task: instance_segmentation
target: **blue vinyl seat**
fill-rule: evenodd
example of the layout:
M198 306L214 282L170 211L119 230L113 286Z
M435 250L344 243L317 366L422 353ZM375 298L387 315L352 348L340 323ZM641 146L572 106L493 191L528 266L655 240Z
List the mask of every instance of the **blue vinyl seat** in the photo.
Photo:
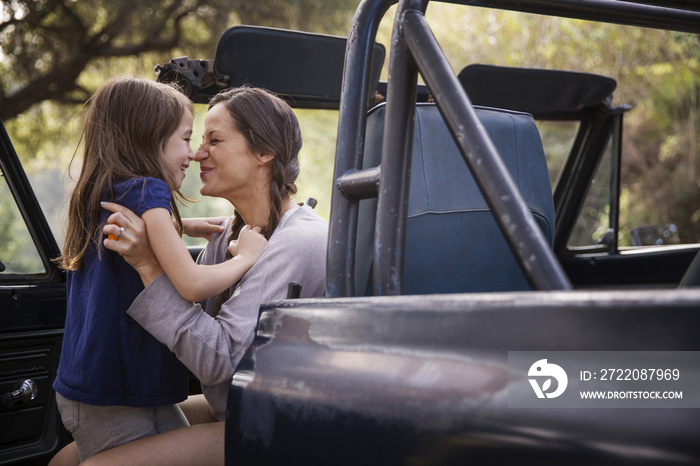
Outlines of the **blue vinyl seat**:
M435 104L418 104L416 111L405 249L404 276L404 294L416 294L529 290L529 285ZM476 111L547 240L552 244L554 235L554 206L546 162L539 133L531 115L514 111L482 107L477 107ZM356 248L355 295L372 295L372 255L377 199L360 200ZM385 106L380 105L371 110L368 118L363 169L380 165Z

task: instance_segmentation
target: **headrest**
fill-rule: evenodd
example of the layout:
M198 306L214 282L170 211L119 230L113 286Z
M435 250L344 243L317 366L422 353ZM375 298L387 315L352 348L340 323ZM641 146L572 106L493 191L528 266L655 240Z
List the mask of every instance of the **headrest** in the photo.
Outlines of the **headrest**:
M339 108L344 66L346 39L341 37L251 26L237 26L229 29L222 34L217 47L214 65L214 71L218 78L228 82L231 87L246 85L264 88L276 93L289 101L291 106L310 108ZM375 89L384 60L385 50L381 44L375 44L370 89Z
M602 76L593 74L558 70L504 67L478 64L468 66L461 71L458 77L473 105L479 105L517 110L529 113L538 118L575 116L606 101L617 86L615 80Z

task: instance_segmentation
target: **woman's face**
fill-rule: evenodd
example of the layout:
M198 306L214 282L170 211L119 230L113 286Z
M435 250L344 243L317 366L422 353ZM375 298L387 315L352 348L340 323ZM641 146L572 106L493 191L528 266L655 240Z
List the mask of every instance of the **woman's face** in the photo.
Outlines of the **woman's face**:
M261 161L250 150L243 134L237 130L231 117L224 105L220 103L211 108L205 116L203 141L197 152L195 160L200 162L200 171L201 183L200 194L224 198L235 204L235 200L240 200L242 196L249 196L254 192Z
M180 189L185 176L185 171L189 166L190 160L194 159L194 155L190 144L190 140L192 132L193 116L189 110L186 110L177 129L166 141L163 150L166 170L170 172L172 179L175 184L174 189Z

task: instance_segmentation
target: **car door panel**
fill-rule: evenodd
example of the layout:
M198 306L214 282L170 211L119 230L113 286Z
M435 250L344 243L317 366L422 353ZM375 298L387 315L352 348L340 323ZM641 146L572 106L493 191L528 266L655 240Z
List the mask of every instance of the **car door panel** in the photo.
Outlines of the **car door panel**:
M45 464L71 438L63 427L58 413L52 384L56 374L61 348L66 310L65 276L52 261L60 252L7 134L0 124L0 251L0 319L0 465L11 464L16 465Z
M54 391L51 386L55 377L63 334L62 329L0 335L0 391L4 397L4 403L0 410L0 464L45 464L59 447L68 441L68 434L64 430L57 411ZM21 383L29 379L37 385L34 399L16 403L12 406L7 406L7 394L18 389Z

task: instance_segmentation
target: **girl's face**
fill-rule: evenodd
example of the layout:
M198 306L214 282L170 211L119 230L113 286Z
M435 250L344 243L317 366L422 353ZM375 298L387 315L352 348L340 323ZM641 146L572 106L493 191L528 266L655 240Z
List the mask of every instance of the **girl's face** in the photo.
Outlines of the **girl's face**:
M259 173L264 158L258 157L251 152L244 136L235 126L230 114L223 104L217 104L208 111L205 118L203 141L196 155L196 160L200 162L201 194L209 196L222 197L234 203L252 195L258 191Z
M167 139L163 150L163 154L166 168L170 173L175 184L174 189L180 189L185 176L185 171L189 166L190 160L194 159L194 155L190 145L190 139L192 134L193 116L189 110L186 110L176 131Z

